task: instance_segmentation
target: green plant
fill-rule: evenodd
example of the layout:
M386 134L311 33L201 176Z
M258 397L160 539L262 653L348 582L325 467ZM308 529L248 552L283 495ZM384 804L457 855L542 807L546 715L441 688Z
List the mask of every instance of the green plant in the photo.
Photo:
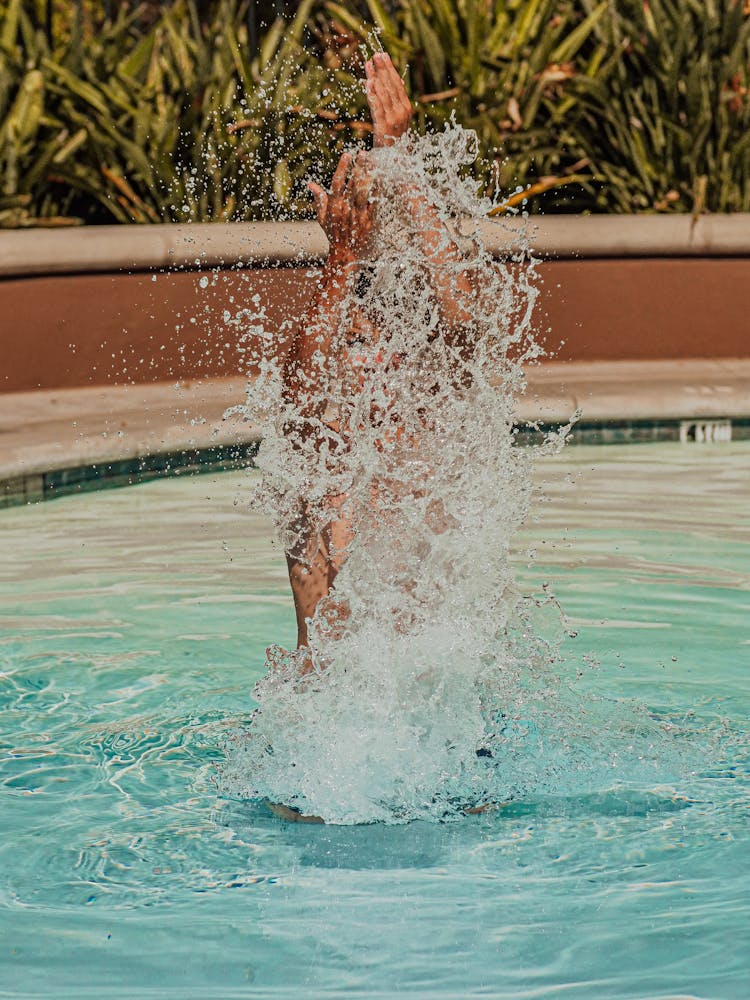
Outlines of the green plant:
M477 132L481 156L476 177L486 192L508 192L501 209L529 201L531 210L636 211L750 211L750 7L741 0L397 0L303 0L289 23L279 18L264 31L254 56L249 52L248 0L174 0L148 8L122 4L112 19L92 0L74 6L55 0L54 36L49 43L39 0L0 0L0 226L57 225L80 221L198 221L300 216L310 210L304 181L312 174L326 181L343 146L368 130L364 96L359 82L363 51L384 44L403 71L417 110L416 128L442 128L452 117Z
M642 211L750 211L750 7L737 0L610 0L606 15L597 24L597 34L608 55L598 74L575 89L583 112L576 121L576 139L591 162L596 181L595 207L600 210L625 212Z
M70 129L51 111L46 74L42 64L48 53L46 37L20 0L11 0L4 9L0 30L0 227L68 224L78 221L67 214L75 194L69 189L57 188L49 183L50 174L74 158L86 140L85 132Z
M479 176L491 188L488 166L494 162L501 191L521 186L506 202L506 206L546 192L544 200L530 203L532 208L601 211L750 211L750 104L747 85L750 72L750 6L740 0L440 0L402 0L391 13L380 0L367 0L369 23L352 16L347 5L330 2L327 8L366 38L376 28L385 45L407 70L423 127L441 125L450 115L477 132L485 164Z
M50 53L43 34L20 0L14 0L6 23L0 79L0 114L5 113L8 126L0 131L4 160L6 213L0 225L49 224L50 192L64 192L65 205L91 217L140 222L175 221L217 221L301 214L310 204L303 182L310 173L325 176L359 125L365 98L351 73L343 66L327 67L302 43L316 0L304 0L290 24L278 18L261 40L257 56L249 59L245 3L218 0L209 19L199 18L195 0L175 0L143 36L134 29L138 9L104 22L83 46L72 32ZM34 69L23 70L31 54ZM40 134L40 123L54 134Z
M585 11L578 0L460 0L403 0L391 15L379 0L366 0L371 22L356 17L342 4L330 1L326 8L364 39L372 39L373 28L404 72L417 106L419 128L441 128L451 117L477 132L482 156L478 172L486 190L508 190L527 182L540 191L557 189L561 203L574 198L567 185L580 179L579 171L587 165L570 124L577 111L571 84L578 76L596 74L602 47L594 42L594 30L608 8L606 0Z
M342 95L354 80L342 71L327 71L301 43L314 0L304 0L291 24L278 19L267 32L254 59L249 59L244 5L220 0L207 24L199 19L194 1L175 0L143 38L127 46L129 25L123 18L105 28L100 40L82 58L76 73L61 62L48 65L63 116L77 127L89 130L88 159L76 162L66 179L70 185L97 199L121 221L213 221L254 218L302 211L302 180L311 170L325 171L344 138L333 131L330 117L337 118Z

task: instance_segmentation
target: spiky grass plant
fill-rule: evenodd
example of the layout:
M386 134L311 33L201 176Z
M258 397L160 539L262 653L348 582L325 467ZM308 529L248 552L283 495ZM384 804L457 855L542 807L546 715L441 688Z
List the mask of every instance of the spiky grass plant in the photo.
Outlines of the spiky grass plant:
M290 24L278 19L262 39L257 55L250 59L244 3L219 0L208 23L202 23L193 0L177 0L166 9L151 30L135 44L125 45L128 22L120 19L104 31L99 42L84 55L76 74L61 64L50 67L65 118L89 131L88 160L76 164L68 182L97 199L122 221L219 221L296 214L303 210L303 180L312 171L325 172L346 137L334 130L340 114L353 112L353 78L343 70L326 70L301 42L315 1L304 0Z
M258 53L250 59L245 3L218 0L208 21L199 18L195 0L176 0L164 9L155 24L142 36L134 29L139 10L121 13L87 38L84 46L70 31L53 51L23 0L11 0L0 45L0 165L3 176L0 225L50 224L43 217L58 209L54 193L63 194L64 207L101 220L108 216L122 222L217 221L298 215L310 206L303 182L311 173L325 177L342 148L363 125L364 94L346 65L326 66L302 40L312 22L315 0L304 0L291 23L278 18L261 39Z
M370 19L354 16L347 5L329 1L327 11L372 44L382 43L400 65L418 109L418 127L441 128L451 117L477 132L481 153L479 175L486 189L512 190L516 185L532 185L539 191L565 188L586 164L572 130L564 126L576 108L570 85L577 76L596 73L602 47L594 41L594 29L608 9L606 0L586 11L578 0L460 0L402 0L390 14L380 0L365 0Z
M408 72L408 82L419 108L422 127L439 126L451 115L478 133L482 155L482 180L489 185L489 166L495 163L500 189L522 188L505 203L516 204L535 194L545 194L531 208L616 212L711 211L750 211L750 6L742 0L506 0L405 0L387 9L380 0L365 0L370 19L354 18L347 5L331 2L327 8L365 39L375 31Z
M10 0L3 11L0 23L0 227L14 227L38 224L50 225L67 224L77 221L67 214L75 193L68 187L54 187L49 176L74 158L86 141L86 133L69 129L51 110L43 61L48 52L45 36L20 0Z
M668 211L713 212L750 211L750 5L739 0L611 0L596 26L597 37L607 54L597 73L573 87L580 111L575 123L576 140L589 158L596 181L592 209L612 212Z
M313 173L326 180L343 146L367 130L364 95L357 81L364 52L383 44L403 70L417 110L417 128L441 128L452 116L479 134L479 184L508 192L505 208L542 194L531 209L601 211L750 211L750 8L740 0L411 0L385 4L383 0L303 0L290 23L279 19L266 30L251 58L244 0L170 0L151 23L131 8L102 21L93 2L80 8L85 15L58 19L59 33L50 48L42 27L38 0L0 0L0 225L60 224L76 220L193 221L295 216L310 208L303 181Z

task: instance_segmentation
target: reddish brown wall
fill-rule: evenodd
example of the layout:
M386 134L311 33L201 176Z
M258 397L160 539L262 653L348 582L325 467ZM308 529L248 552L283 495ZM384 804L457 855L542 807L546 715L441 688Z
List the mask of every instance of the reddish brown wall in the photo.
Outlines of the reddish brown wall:
M677 259L652 258L648 259L609 259L549 262L541 268L544 283L541 310L547 316L547 348L561 360L647 360L681 358L750 357L750 284L750 258L699 258Z
M257 293L266 304L271 328L301 311L312 290L314 271L304 267L260 270L158 274L85 275L9 278L0 281L0 391L227 375L243 370L243 359L236 330L224 324L223 310L235 313ZM562 360L654 359L695 357L750 357L750 321L747 307L750 278L750 258L594 260L549 262L539 267L544 286L537 318L551 354ZM208 278L208 288L200 288L200 277Z
M266 305L269 327L279 326L285 317L300 313L312 290L312 271L298 269L261 269L252 271L184 272L153 274L96 274L5 279L0 284L2 327L0 335L0 391L181 379L235 374L243 369L243 357L237 329L224 323L223 314L226 309L234 315L257 294ZM201 278L208 282L206 289L200 286Z

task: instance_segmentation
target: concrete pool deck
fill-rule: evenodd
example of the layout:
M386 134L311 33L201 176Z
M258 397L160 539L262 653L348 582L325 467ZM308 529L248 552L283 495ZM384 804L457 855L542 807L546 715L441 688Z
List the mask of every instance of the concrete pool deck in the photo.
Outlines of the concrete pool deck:
M259 438L257 429L239 415L224 414L244 399L244 380L239 377L165 383L8 393L0 395L0 506L8 506L109 485L121 485L155 476L207 467L222 468L249 463ZM750 359L553 363L538 366L529 370L527 394L518 402L518 424L556 425L567 422L578 407L583 413L573 437L585 442L672 440L680 438L680 425L687 421L731 421L733 437L750 437Z

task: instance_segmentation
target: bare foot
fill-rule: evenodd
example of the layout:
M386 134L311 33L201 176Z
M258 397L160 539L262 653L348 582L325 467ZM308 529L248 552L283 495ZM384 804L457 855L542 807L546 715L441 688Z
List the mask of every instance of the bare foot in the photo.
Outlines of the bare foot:
M274 803L267 801L266 803L270 811L276 816L290 822L300 822L314 824L324 824L324 820L318 816L302 814L299 810L279 803Z
M464 807L462 811L466 815L474 815L487 813L501 809L506 803L486 803L471 807Z

